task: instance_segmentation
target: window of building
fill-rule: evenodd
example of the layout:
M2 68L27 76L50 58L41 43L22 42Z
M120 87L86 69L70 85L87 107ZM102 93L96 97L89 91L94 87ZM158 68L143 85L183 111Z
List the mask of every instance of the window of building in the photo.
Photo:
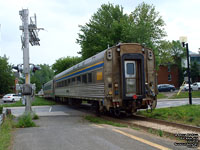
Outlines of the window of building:
M171 66L168 66L168 72L171 72Z
M82 76L82 83L87 83L87 75L85 74L83 75Z
M171 81L172 78L170 73L168 76L168 81Z

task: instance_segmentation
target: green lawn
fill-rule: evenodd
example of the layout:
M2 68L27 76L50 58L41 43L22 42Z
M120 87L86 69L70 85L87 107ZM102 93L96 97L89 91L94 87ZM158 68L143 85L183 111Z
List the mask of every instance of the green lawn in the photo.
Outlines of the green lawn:
M182 106L166 108L154 109L152 113L148 113L145 111L141 111L137 113L137 114L145 116L151 118L164 120L172 122L187 124L196 126L200 127L200 105L186 105Z
M43 98L41 97L35 97L35 99L32 103L32 106L36 106L49 105L54 105L57 103L55 101L51 101Z
M39 97L35 97L35 99L32 103L32 106L36 106L49 105L55 105L56 103L56 102L44 99L44 98ZM21 101L17 101L17 102L10 104L2 104L3 107L17 107L24 106Z
M0 150L7 150L11 148L9 148L11 144L11 139L12 135L11 134L13 126L12 118L8 117L7 116L5 120L4 121L4 122L0 127Z
M188 98L189 96L188 91L182 91L178 96L177 93L175 94L171 97L172 99L183 98ZM192 97L195 98L200 98L200 91L192 91Z
M160 93L157 95L157 99L163 99L168 97L164 94L164 93Z

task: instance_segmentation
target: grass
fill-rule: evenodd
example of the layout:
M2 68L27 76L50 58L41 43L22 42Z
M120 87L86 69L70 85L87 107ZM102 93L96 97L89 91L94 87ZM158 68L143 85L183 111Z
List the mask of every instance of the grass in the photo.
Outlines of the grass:
M32 103L32 106L36 106L49 105L54 105L57 103L54 101L47 100L41 97L35 97L35 99Z
M161 137L165 136L164 135L164 134L162 130L155 130L151 128L149 128L148 131L149 133L157 135Z
M100 124L106 124L118 127L127 127L129 126L120 123L116 123L111 121L105 120L98 117L90 116L85 116L85 119L93 123Z
M172 122L180 123L197 126L200 127L200 105L186 105L182 106L166 108L155 109L152 113L148 113L145 111L141 111L137 113L137 114L145 116L151 118L164 120Z
M39 116L38 115L34 113L33 116L33 118L31 119L35 120L39 119Z
M163 99L168 97L165 95L166 94L161 93L160 92L157 96L157 99Z
M21 101L21 100L14 103L8 104L2 104L3 107L15 107L24 106Z
M170 98L174 99L183 98L188 98L189 96L188 91L182 91L179 95L175 94ZM192 91L192 97L195 98L200 98L200 91Z
M36 106L49 105L55 105L56 103L57 102L47 100L43 98L39 97L35 97L35 99L32 103L32 106ZM22 103L21 99L20 101L14 102L16 103L6 104L2 104L3 107L17 107L24 106Z
M23 116L19 117L18 123L16 125L17 128L23 128L32 127L36 127L36 124L32 121L32 117L31 114L27 114L25 115L26 114L22 115Z
M1 104L0 106L0 114L2 114L3 110L3 106Z
M10 145L11 145L11 140L12 134L11 134L13 126L13 124L12 117L6 117L2 125L1 127L0 125L0 150L8 150Z

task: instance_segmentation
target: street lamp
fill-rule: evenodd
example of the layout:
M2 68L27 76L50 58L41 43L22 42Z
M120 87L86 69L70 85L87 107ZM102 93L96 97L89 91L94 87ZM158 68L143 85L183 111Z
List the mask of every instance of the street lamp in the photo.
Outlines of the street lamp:
M191 89L191 85L190 80L191 82L190 75L190 67L189 56L189 52L187 40L187 39L188 38L183 36L179 38L180 42L182 43L183 47L186 47L187 55L187 73L188 77L189 91L189 104L192 105L192 96Z

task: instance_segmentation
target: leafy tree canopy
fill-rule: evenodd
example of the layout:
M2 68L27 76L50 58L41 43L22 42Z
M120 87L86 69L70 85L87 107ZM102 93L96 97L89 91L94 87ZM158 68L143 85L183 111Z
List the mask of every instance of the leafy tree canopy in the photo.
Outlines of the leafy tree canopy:
M177 64L180 69L181 65L181 59L186 57L186 49L182 47L181 43L179 41L175 41L173 40L172 42L168 41L160 41L160 45L158 47L159 56L160 60L160 64L164 65L173 64Z
M153 49L157 57L158 55L158 47L161 46L160 42L162 38L166 35L164 28L165 24L158 12L155 11L155 7L153 5L149 5L144 3L142 3L136 7L134 11L130 15L123 13L123 8L118 5L114 5L109 3L110 4L103 4L98 10L85 25L79 25L81 33L78 33L79 38L77 39L77 43L80 44L82 49L80 53L82 54L83 59L90 57L99 52L107 48L108 45L112 46L120 42L124 42L126 43L131 42L144 44L148 47ZM159 57L156 58L159 59Z
M197 82L198 80L199 75L200 77L200 66L195 60L192 64L191 62L191 74L192 82Z
M80 31L83 33L79 33L79 39L77 39L77 44L78 42L81 46L82 50L81 52L83 59L85 59L92 56L101 51L105 49L110 45L111 46L121 41L122 37L122 30L123 26L122 25L124 21L128 19L128 16L123 13L123 8L118 5L114 6L111 4L103 4L98 10L91 18L89 22L84 25L80 25Z
M74 57L66 56L68 57L64 57L57 60L56 61L52 66L53 71L54 69L55 74L57 74L71 67L72 66L77 64L82 61L82 58L80 57Z
M39 65L41 68L41 70L35 71L37 72L31 74L31 83L35 83L36 85L36 92L38 92L42 87L42 85L50 80L52 80L54 75L54 73L50 66L46 64L41 64Z
M6 94L12 91L12 87L14 86L14 82L15 78L13 74L11 65L9 65L8 60L8 58L6 56L2 57L0 55L0 94Z

